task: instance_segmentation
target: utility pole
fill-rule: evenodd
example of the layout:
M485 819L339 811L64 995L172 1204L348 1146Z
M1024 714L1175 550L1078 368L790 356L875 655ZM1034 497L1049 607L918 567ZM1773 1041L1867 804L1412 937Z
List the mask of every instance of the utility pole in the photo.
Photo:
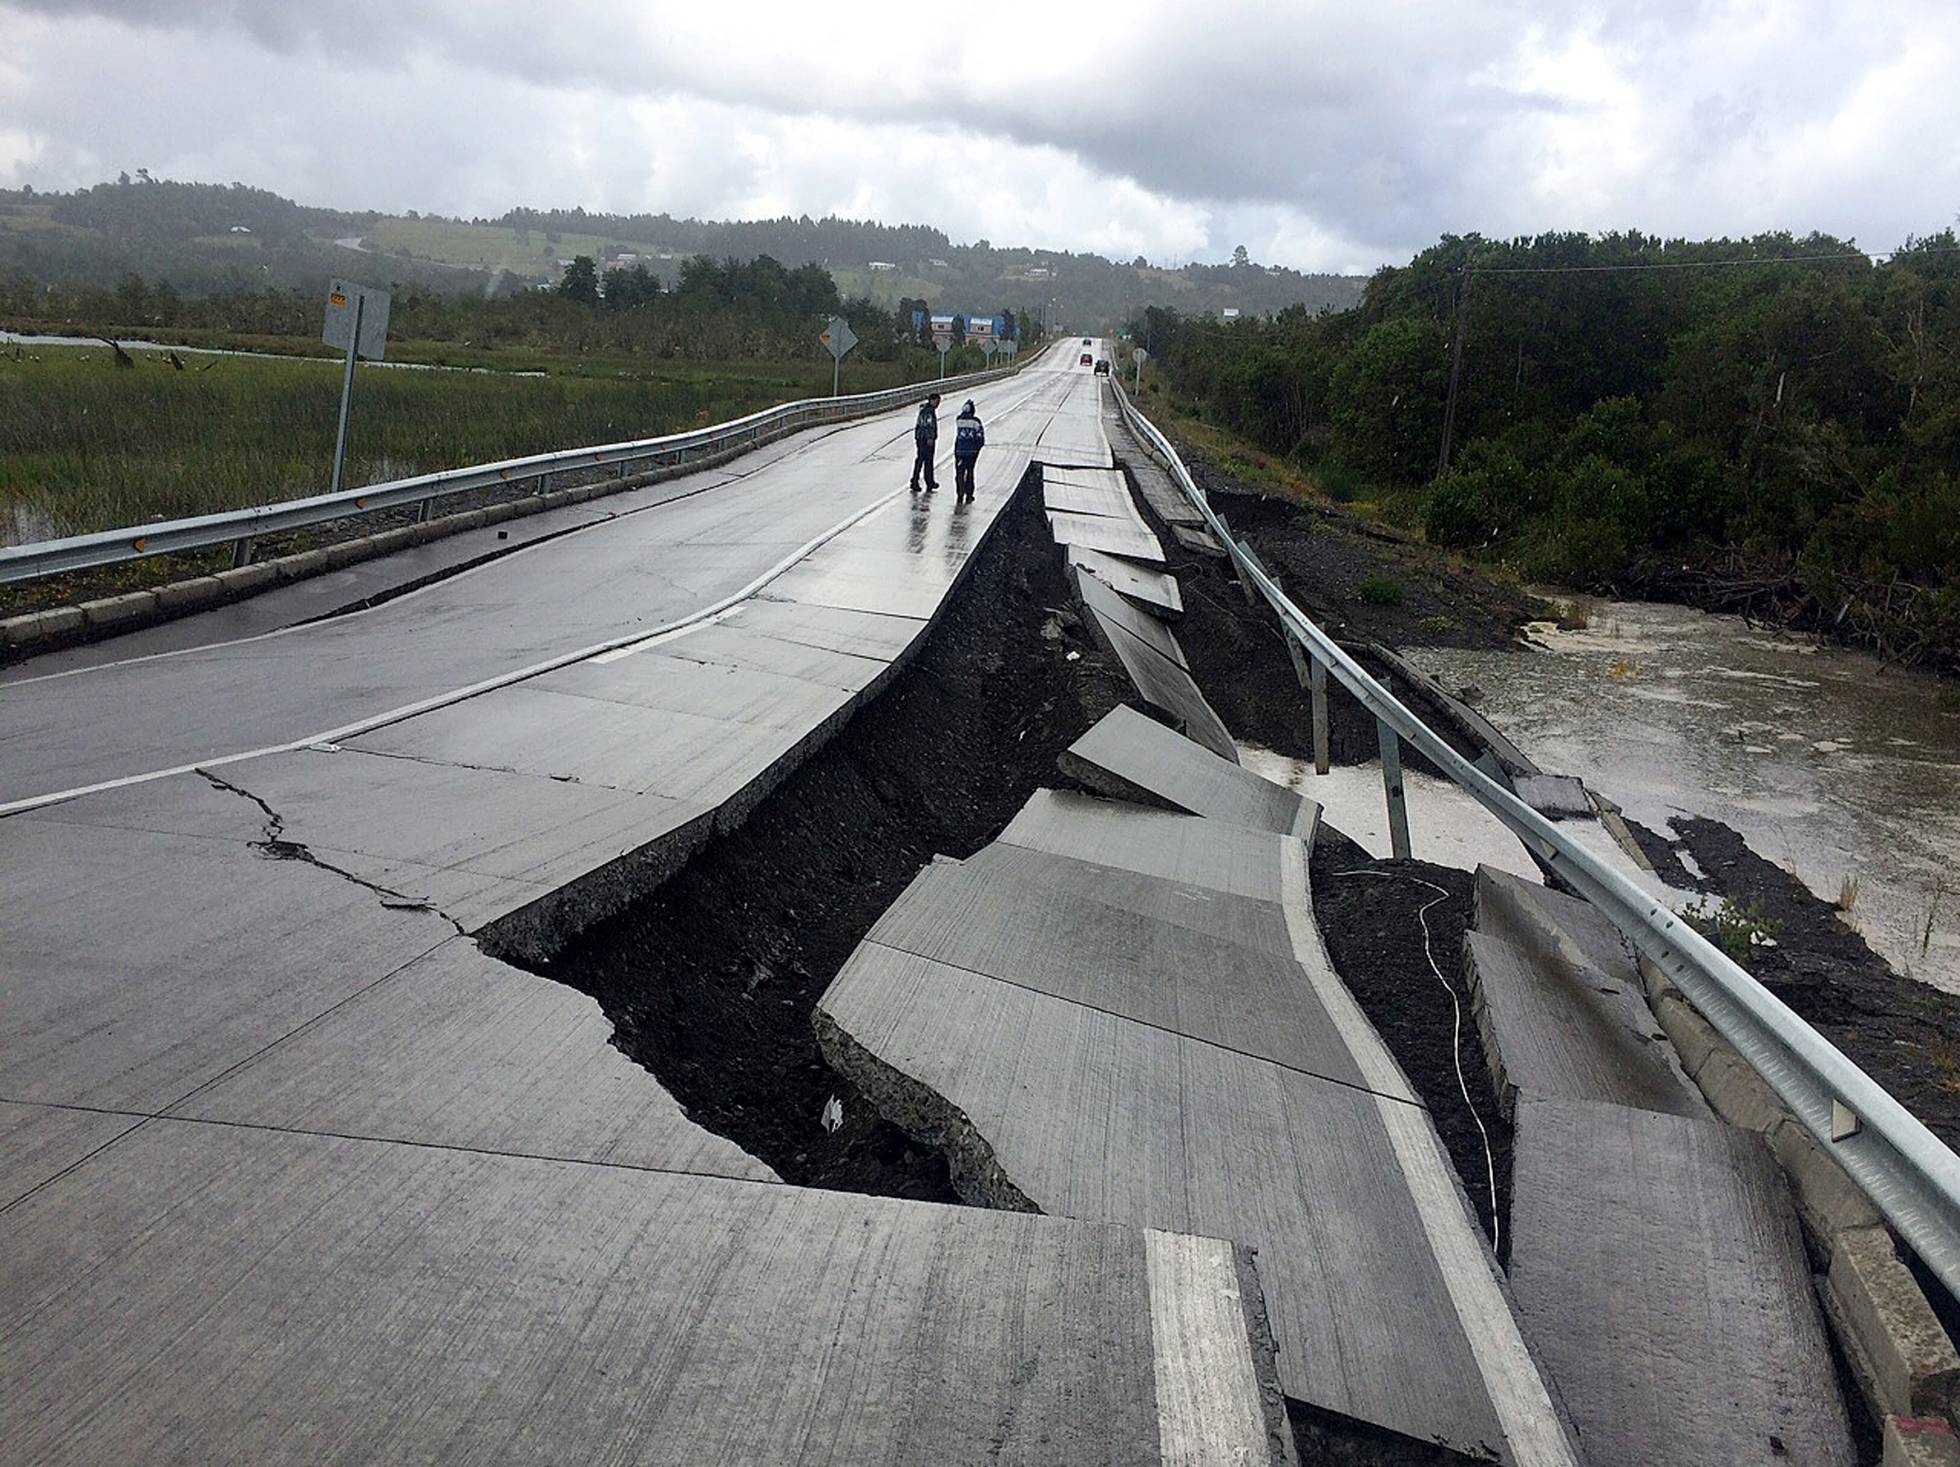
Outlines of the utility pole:
M1450 374L1436 476L1440 478L1448 472L1459 392L1471 275L1467 261L1461 271L1457 294Z

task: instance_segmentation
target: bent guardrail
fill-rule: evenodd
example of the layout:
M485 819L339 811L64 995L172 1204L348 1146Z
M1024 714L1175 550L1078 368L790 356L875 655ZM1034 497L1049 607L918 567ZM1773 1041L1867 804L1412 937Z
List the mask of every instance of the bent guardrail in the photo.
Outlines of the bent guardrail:
M249 508L0 548L0 584L175 552L231 545L234 565L247 564L255 537L405 506L419 506L424 520L437 500L462 492L535 481L541 494L551 474L606 467L625 475L635 467L681 464L768 442L803 428L875 414L916 401L922 392L977 385L1004 378L1040 358L1038 354L1018 366L850 396L797 400L710 427L653 438L567 450L427 474Z
M1753 1067L1955 1296L1960 1298L1960 1159L1896 1099L1679 915L1560 831L1498 779L1462 756L1395 697L1297 607L1215 512L1166 438L1113 382L1120 413L1151 455L1159 460L1229 554L1241 577L1269 603L1287 635L1374 715L1498 818L1547 866L1598 907L1683 993Z

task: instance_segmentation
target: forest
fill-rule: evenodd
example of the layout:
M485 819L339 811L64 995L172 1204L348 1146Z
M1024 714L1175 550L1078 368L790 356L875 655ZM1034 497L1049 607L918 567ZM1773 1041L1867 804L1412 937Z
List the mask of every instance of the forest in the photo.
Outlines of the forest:
M1526 577L1587 589L1678 598L1817 627L1906 662L1960 667L1960 243L1950 229L1878 257L1821 234L1691 242L1639 234L1551 234L1505 242L1448 236L1404 265L1377 272L1355 311L1221 322L1146 308L1131 323L1177 406L1303 466L1329 497L1367 503L1431 540L1507 563Z

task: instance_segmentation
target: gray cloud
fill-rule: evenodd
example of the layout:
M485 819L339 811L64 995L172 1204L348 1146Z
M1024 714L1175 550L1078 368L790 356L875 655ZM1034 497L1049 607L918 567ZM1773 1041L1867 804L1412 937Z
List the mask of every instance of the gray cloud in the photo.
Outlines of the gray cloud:
M50 186L84 182L145 152L150 166L236 168L250 181L322 202L489 213L522 201L711 213L748 203L814 211L860 199L964 233L1217 257L1240 241L1299 265L1360 266L1404 255L1445 231L1644 227L1696 235L1820 227L1882 245L1949 223L1960 196L1952 76L1960 65L1960 11L1943 0L1894 0L1882 8L1794 0L1773 9L1749 0L1467 0L1411 6L1145 4L1106 14L1015 2L957 26L919 26L919 11L883 1L844 12L755 3L655 8L612 0L316 0L305 6L195 0L0 0L0 122L0 173ZM934 165L950 153L997 195L972 198ZM1045 218L1014 218L1015 201L1043 197Z

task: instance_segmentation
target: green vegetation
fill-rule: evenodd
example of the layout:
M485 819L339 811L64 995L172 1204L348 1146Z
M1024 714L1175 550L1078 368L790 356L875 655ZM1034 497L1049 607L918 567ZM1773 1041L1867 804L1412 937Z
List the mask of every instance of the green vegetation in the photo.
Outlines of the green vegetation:
M1733 962L1744 963L1757 949L1775 946L1781 925L1767 915L1760 901L1738 906L1732 903L1711 904L1705 900L1698 899L1683 908L1681 915L1704 936L1715 942Z
M1534 577L1591 589L1645 592L1780 615L1862 640L1899 659L1960 665L1960 243L1951 231L1910 244L1879 265L1834 238L1778 235L1698 244L1633 235L1551 235L1505 243L1449 237L1405 267L1380 271L1354 312L1220 323L1146 309L1132 325L1181 407L1308 472L1331 498L1367 501L1440 544L1477 550ZM1450 471L1438 474L1460 287L1469 281Z
M107 349L37 348L0 354L0 542L86 532L324 492L329 475L341 377L331 363L188 355L180 372L161 353L134 353L135 368L117 368ZM538 376L362 368L357 381L348 450L348 482L356 484L579 445L657 435L726 419L781 401L829 393L828 361L789 364L701 363L642 370L634 375L555 372ZM918 363L909 359L849 368L848 387L866 391L914 380Z
M1368 604L1385 607L1394 607L1402 604L1405 597L1404 588L1396 581L1387 577L1376 575L1362 579L1357 590L1358 598Z

